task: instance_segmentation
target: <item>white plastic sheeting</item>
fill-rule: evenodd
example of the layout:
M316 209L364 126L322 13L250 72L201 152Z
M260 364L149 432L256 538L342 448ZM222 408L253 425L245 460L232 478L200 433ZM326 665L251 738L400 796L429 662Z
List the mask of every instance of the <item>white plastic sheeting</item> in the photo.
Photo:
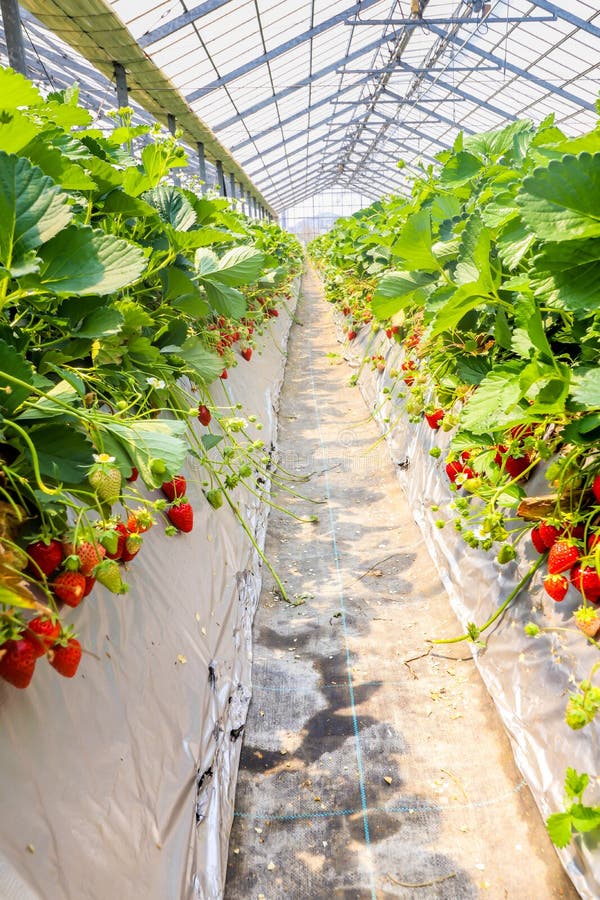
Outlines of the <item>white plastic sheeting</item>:
M564 809L563 785L567 766L590 774L590 785L584 801L599 804L600 725L596 722L575 733L565 724L564 713L568 695L582 679L588 678L598 655L572 623L572 615L582 599L572 587L563 603L557 604L545 594L542 584L543 567L507 611L481 638L487 642L485 650L475 651L478 668L508 731L517 765L524 776L543 817ZM527 554L520 553L520 563L498 564L491 553L470 549L452 526L449 505L454 497L445 473L444 460L452 434L433 430L424 421L418 425L410 423L401 399L383 391L396 383L388 373L400 369L404 356L401 346L388 340L383 332L362 328L353 343L345 342L345 354L352 365L359 366L358 384L372 413L384 432L400 480L460 622L485 623L522 578L538 555L527 540ZM596 838L579 834L567 848L557 853L580 895L587 900L600 897L600 860L596 848ZM528 491L532 496L547 493L547 485L541 472L529 481ZM385 372L379 373L367 364L361 365L364 358L380 354L386 359ZM531 621L546 630L534 639L525 635L524 626ZM434 445L442 448L442 456L436 460L428 452ZM441 531L434 523L442 517L450 521ZM450 635L431 634L431 638L454 637ZM338 315L339 339L344 340ZM513 848L506 847L508 861Z
M103 900L109 897L152 900L217 899L222 896L242 731L250 695L251 625L261 583L260 559L228 505L214 511L201 492L204 470L192 463L186 471L189 498L195 510L194 532L167 539L158 524L145 536L142 550L125 575L131 590L126 596L113 596L98 585L81 607L65 616L76 628L86 652L77 676L71 682L59 677L42 659L30 688L20 692L4 683L0 686L1 721L0 754L3 782L0 830L0 897L4 900ZM285 349L291 318L283 309L262 339L250 365L242 361L212 393L216 406L243 403L243 415L255 414L264 427L255 436L264 440L268 452L277 434L276 408L285 365ZM262 546L268 509L246 489L238 486L233 494L245 519Z

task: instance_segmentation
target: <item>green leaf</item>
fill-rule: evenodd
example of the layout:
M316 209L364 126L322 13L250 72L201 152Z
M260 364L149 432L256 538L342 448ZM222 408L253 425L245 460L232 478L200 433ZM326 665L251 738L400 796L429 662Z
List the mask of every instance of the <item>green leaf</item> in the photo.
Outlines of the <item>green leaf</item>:
M441 308L436 310L431 330L431 337L436 336L445 331L455 328L464 316L470 311L486 305L492 302L490 297L486 295L485 289L478 283L461 285L446 301Z
M533 124L527 120L520 120L511 123L502 129L469 136L464 139L464 148L479 153L494 159L500 156L513 148L515 137L533 133Z
M151 421L139 421L134 424L129 425L111 421L104 426L108 434L125 449L132 463L138 470L144 482L149 486L158 488L166 480L181 471L187 452L187 446L184 437L187 426L184 421L156 419ZM156 459L162 460L166 467L166 473L160 474L154 471L151 464Z
M499 365L486 376L480 384L477 390L463 408L460 419L460 428L471 431L475 434L483 434L489 431L497 430L506 422L510 422L516 407L522 397L522 391L519 371L515 371L514 367Z
M466 285L477 282L480 288L485 294L493 292L495 285L495 280L492 274L490 264L490 251L491 243L489 230L484 226L480 215L476 212L469 219L462 234L458 262L455 271L455 279L459 285Z
M223 439L223 435L205 434L201 438L201 442L206 451L208 451L219 444Z
M600 409L600 368L591 369L582 376L574 375L571 393L572 399L581 404L588 409Z
M563 437L566 442L573 443L581 446L594 445L600 441L600 413L594 413L569 422L563 429Z
M585 264L572 269L559 272L531 281L536 296L547 305L570 310L577 314L585 315L597 312L598 308L598 285L600 281L600 262Z
M521 295L515 305L515 323L516 327L513 333L512 349L527 358L531 355L531 350L536 350L548 362L553 361L554 355L547 338L542 316L537 303L534 298Z
M505 309L499 308L496 314L494 326L494 336L497 344L504 349L511 349L512 335L510 326L509 326Z
M15 71L11 68L0 68L0 108L5 109L16 109L19 107L28 107L40 105L43 101L41 94L25 76Z
M434 222L440 223L448 219L451 219L460 215L462 207L460 200L452 194L437 193L431 207L431 217Z
M235 238L231 231L225 231L210 227L202 227L202 228L185 232L173 231L170 235L171 242L175 249L181 252L188 252L198 248L202 248L221 243L229 243Z
M531 176L525 178L517 197L524 221L537 236L545 240L562 241L600 236L600 209L597 199L600 194L600 154L583 153L578 156L568 155L559 160L552 160L548 166L536 169Z
M0 339L0 410L5 413L11 413L30 395L31 391L26 385L33 385L34 370L32 366L20 352L12 345ZM11 376L25 383L23 386L14 383L4 376Z
M520 218L512 218L503 228L498 236L496 246L502 263L511 271L517 268L523 258L535 243L536 241L535 235L529 233Z
M117 189L111 191L102 203L102 210L106 213L123 215L129 218L143 217L156 215L156 209L148 203L141 199L130 195L122 190Z
M190 335L176 355L183 358L187 365L193 372L196 378L207 384L213 381L223 371L223 361L221 357L216 354L209 351L198 337Z
M240 319L245 315L247 308L246 300L241 292L236 289L223 284L213 283L206 281L204 285L209 302L213 309L219 314L236 319Z
M381 320L389 319L398 312L411 304L414 300L416 292L421 288L430 284L435 280L435 276L417 272L399 272L388 272L378 283L374 293L371 306L374 315Z
M454 186L464 185L482 171L483 165L480 159L470 153L463 151L455 153L444 166L440 174L440 180L443 187Z
M121 331L124 321L123 315L114 307L103 307L92 312L84 318L80 328L75 332L75 336L96 339L119 333Z
M572 799L581 797L585 791L589 783L589 777L587 773L578 773L573 767L568 767L566 771L565 782L565 792L566 796Z
M456 363L458 375L462 381L472 385L479 385L484 378L488 375L493 364L488 356L479 356L473 357L469 357L458 357Z
M583 833L592 831L596 829L600 826L600 810L580 804L574 804L570 811L572 827L576 830Z
M209 273L202 273L203 278L207 278L212 282L216 281L230 287L236 287L253 283L258 277L263 266L264 254L252 247L246 246L237 246L226 253L219 261L218 269Z
M50 424L33 429L30 434L38 454L40 469L43 475L53 478L58 482L65 482L71 484L79 484L86 480L88 470L92 462L93 446L86 436L71 425L68 429L62 424Z
M555 845L560 848L564 848L570 843L572 835L571 822L571 817L569 813L554 813L547 818L546 825L550 838Z
M64 403L71 405L80 402L81 396L71 383L65 380L62 380L49 390L44 397L40 397L19 416L19 420L30 420L51 418L69 416L61 404ZM74 420L69 417L70 425Z
M178 231L186 232L196 224L196 215L190 203L178 188L167 184L161 184L144 195L144 199L157 210L160 218Z
M0 148L7 153L14 153L20 156L25 155L25 149L41 130L41 126L37 124L31 119L16 110L10 113L5 113L0 116Z
M392 247L392 253L406 262L406 268L411 270L434 271L440 268L439 264L432 251L431 224L429 210L423 209L408 217L399 238Z
M211 250L201 248L203 249L198 249L195 255L195 264L198 275L205 276L217 271L219 266L219 261L217 255Z
M59 187L37 167L30 164L26 159L12 156L0 151L0 239L0 261L8 268L28 251L38 248L65 227L73 215L68 196L62 193Z
M74 293L81 296L93 294L102 295L112 293L137 280L146 269L146 258L140 247L122 239L85 227L70 226L44 245L38 253L43 260L39 276L30 276L27 280L27 285L57 294Z

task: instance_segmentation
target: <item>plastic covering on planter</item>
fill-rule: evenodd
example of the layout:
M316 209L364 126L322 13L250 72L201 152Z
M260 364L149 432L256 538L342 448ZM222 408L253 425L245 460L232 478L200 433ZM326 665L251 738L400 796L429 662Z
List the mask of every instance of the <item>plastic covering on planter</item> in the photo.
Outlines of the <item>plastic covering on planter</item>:
M3 777L0 853L0 897L4 900L105 900L109 898L198 898L216 900L222 896L242 731L250 696L251 627L261 583L260 558L228 505L214 511L200 490L206 472L192 459L186 470L188 496L195 510L194 532L167 538L158 524L144 538L143 552L125 574L131 590L124 596L113 596L98 585L89 599L66 617L75 625L85 652L77 678L66 682L49 667L39 672L26 692L1 684L2 723L0 761ZM259 343L250 365L243 361L211 389L215 405L243 404L233 415L255 415L264 428L252 435L265 441L265 453L272 449L277 427L276 409L285 365L285 349L291 318L283 309ZM263 546L268 508L246 489L238 486L232 495L259 546Z
M598 660L597 652L573 624L572 616L582 599L572 587L563 603L557 604L544 593L541 568L502 617L482 637L486 649L474 648L477 665L507 729L517 763L544 818L564 808L563 784L568 766L591 775L585 803L600 803L600 732L597 721L575 733L563 720L568 695L580 681L589 677L592 667ZM369 407L385 435L396 470L459 620L464 627L471 621L481 625L490 617L520 581L538 555L526 538L521 542L517 562L500 565L491 553L470 549L453 527L450 505L454 497L443 465L452 433L432 430L424 420L421 424L410 423L401 398L392 393L396 381L389 373L400 368L405 355L400 345L387 339L384 332L362 327L353 343L345 342L345 355L358 374L358 384ZM600 859L596 850L597 840L588 834L577 835L566 849L557 851L579 894L590 900L600 897ZM526 490L531 495L548 493L548 485L541 472L531 479ZM372 355L381 354L386 362L383 373L367 364ZM536 638L528 637L523 628L531 621L542 629ZM436 445L443 450L440 459L434 459L428 452ZM341 314L336 313L340 341L344 339ZM442 517L449 523L441 529L434 523ZM431 638L454 637L432 633Z

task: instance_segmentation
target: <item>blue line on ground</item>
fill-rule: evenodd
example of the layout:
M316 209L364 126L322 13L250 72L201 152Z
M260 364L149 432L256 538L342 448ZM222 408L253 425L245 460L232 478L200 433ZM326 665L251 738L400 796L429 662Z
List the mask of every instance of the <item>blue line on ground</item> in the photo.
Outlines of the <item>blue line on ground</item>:
M290 821L340 817L365 814L386 813L404 814L425 813L447 814L453 810L476 809L488 807L496 805L514 794L519 792L526 786L526 782L523 780L509 792L505 792L495 797L470 803L437 805L416 804L412 806L388 806L352 809L324 811L316 811L305 813L281 814L260 814L236 812L235 817L261 821Z
M371 892L372 900L377 900L372 858L365 784L358 720L355 702L354 688L351 670L351 660L349 646L344 593L339 551L336 538L336 526L332 506L332 501L328 473L326 467L324 473L325 487L331 532L331 538L339 590L339 600L344 638L348 686L355 740L357 764L365 841L367 847L369 851L371 864L370 869ZM312 348L308 342L309 371L315 416L318 429L321 455L325 465L327 459L317 399L314 374Z

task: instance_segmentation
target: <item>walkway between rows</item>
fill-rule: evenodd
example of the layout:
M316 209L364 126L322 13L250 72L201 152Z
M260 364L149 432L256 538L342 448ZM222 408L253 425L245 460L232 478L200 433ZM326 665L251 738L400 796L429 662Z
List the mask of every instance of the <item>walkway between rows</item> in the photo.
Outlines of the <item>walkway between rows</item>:
M551 847L540 816L512 760L509 743L465 645L428 654L425 638L459 633L459 627L397 481L384 445L357 388L348 386L351 373L335 337L332 315L315 274L306 274L289 347L289 358L280 411L280 465L296 478L311 476L293 486L309 499L294 498L279 490L274 499L303 519L318 514L318 522L301 522L272 510L266 551L298 607L281 601L267 572L255 628L253 699L244 737L225 900L287 900L416 898L542 900L576 896Z

